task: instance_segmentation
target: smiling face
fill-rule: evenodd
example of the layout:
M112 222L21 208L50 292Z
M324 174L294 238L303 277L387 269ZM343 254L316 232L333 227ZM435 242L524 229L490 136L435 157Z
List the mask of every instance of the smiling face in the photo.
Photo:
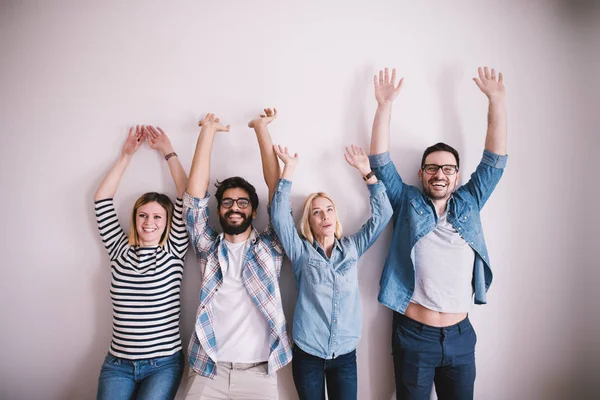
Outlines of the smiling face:
M219 210L219 217L222 228L225 233L231 235L236 235L244 233L249 229L253 219L256 215L249 198L250 197L247 191L241 188L229 188L224 191ZM247 206L241 209L240 205ZM225 207L226 204L229 208Z
M332 202L328 198L319 196L314 198L312 201L310 210L309 223L312 234L319 242L323 242L320 238L328 237L333 238L335 234L337 218L336 210Z
M447 200L455 189L459 179L459 171L452 175L445 175L440 167L435 174L430 174L422 169L419 170L418 175L423 187L423 191L427 196L433 200ZM457 165L457 161L455 157L452 153L445 151L437 151L427 155L424 165L430 164L441 165Z
M145 204L137 208L135 220L136 229L140 246L144 247L158 245L167 225L167 211L158 203L154 201Z

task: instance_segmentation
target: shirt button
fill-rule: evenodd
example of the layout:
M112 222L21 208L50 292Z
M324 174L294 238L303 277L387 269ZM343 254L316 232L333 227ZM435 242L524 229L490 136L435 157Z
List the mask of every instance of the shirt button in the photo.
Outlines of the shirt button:
M458 230L461 230L461 227L458 227Z
M422 210L421 212L420 210L420 214L423 214Z

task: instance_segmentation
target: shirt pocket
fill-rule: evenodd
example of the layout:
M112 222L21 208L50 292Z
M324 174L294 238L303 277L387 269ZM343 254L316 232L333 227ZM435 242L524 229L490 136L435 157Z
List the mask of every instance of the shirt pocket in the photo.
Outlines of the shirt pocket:
M306 278L310 284L328 284L328 278L329 267L326 261L315 258L309 258L308 262L308 266L305 270Z
M342 262L336 270L339 277L338 279L343 283L355 284L358 280L357 259L350 257L343 260Z

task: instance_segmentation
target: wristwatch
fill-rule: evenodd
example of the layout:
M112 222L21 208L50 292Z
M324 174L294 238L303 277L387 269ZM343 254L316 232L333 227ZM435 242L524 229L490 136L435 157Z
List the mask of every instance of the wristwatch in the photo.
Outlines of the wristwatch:
M368 181L371 177L375 175L376 174L372 171L370 171L367 175L363 176L364 181Z

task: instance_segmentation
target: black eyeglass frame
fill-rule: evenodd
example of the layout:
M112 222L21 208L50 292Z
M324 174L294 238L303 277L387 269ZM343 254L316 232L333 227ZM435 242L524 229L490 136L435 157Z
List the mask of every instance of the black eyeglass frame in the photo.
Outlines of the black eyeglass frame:
M442 172L446 175L453 175L457 173L459 169L457 165L447 164L442 165L434 164L426 164L421 167L421 168L424 172L430 175L434 175L439 171L437 170L442 169ZM454 171L447 172L443 169L447 167L452 167ZM427 171L427 168L431 168L432 167L436 167L435 171Z
M221 199L221 206L222 206L226 209L232 208L234 204L237 204L238 208L243 209L247 208L250 204L250 199L245 197L241 197L236 199L230 198L225 198ZM240 205L240 201L245 201L246 203L245 205L241 204ZM225 203L230 203L228 202L231 201L231 203L228 207Z

